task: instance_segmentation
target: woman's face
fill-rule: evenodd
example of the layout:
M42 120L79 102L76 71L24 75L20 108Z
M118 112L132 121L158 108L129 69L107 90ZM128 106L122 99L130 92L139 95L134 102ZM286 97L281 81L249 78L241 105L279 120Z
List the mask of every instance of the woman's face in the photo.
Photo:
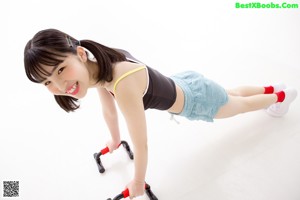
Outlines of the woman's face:
M78 53L77 55L69 54L65 59L65 60L56 67L50 66L44 66L47 71L51 72L51 76L47 77L47 79L42 82L52 94L56 95L69 96L79 99L85 96L90 85L91 80L90 79L90 75L85 64L86 62L86 58L82 58Z

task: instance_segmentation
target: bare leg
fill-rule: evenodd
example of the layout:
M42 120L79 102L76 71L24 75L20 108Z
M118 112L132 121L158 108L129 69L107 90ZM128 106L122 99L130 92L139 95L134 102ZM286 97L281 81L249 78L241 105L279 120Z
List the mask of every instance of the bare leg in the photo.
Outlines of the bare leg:
M242 113L253 111L265 108L277 102L277 95L275 94L261 94L250 96L242 97L244 96L234 96L230 94L228 96L229 100L228 101L225 105L221 107L215 117L216 119L223 118L231 117Z
M243 86L239 87L227 90L227 92L229 95L236 96L240 96L244 97L256 95L261 94L263 94L265 90L264 87L248 86Z

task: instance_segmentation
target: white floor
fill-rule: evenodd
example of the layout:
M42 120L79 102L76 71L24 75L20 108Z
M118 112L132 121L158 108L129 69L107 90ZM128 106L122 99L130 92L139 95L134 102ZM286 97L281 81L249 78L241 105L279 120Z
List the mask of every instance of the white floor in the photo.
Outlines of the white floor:
M21 1L16 4L6 3L4 29L1 52L3 56L0 76L2 96L0 107L0 179L1 183L0 200L3 196L2 181L20 181L20 199L31 200L39 199L48 200L106 199L114 196L121 192L132 177L133 163L122 148L101 158L106 170L105 174L99 174L92 154L103 148L109 136L101 115L99 102L95 91L90 91L86 98L82 101L81 108L77 113L66 114L57 107L52 96L41 86L30 83L26 78L23 67L23 49L26 43L37 30L51 27L61 29L80 39L94 39L104 44L127 49L138 58L167 75L173 74L184 70L195 70L218 82L226 88L242 85L269 85L273 83L283 82L295 88L300 92L300 25L299 9L293 10L238 10L234 8L235 1L206 2L199 7L198 2L180 3L155 2L151 3L114 1L96 1L90 0L85 2L86 8L79 2L64 4L55 1L48 5L41 5L34 1ZM212 200L300 200L300 97L292 104L288 114L282 118L272 118L262 110L208 123L200 121L192 122L180 117L176 118L180 124L170 121L168 113L153 110L147 111L149 147L149 160L147 180L159 200L201 199ZM124 121L121 116L120 124L123 139L131 144ZM148 199L146 195L137 199ZM21 17L13 18L16 13Z

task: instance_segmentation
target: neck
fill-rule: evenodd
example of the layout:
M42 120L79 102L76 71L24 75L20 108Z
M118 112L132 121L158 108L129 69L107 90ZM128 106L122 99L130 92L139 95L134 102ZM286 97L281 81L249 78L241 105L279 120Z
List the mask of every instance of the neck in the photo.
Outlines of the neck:
M98 78L97 77L99 72L99 68L97 62L89 60L87 62L87 68L89 73L90 83L89 82L91 88L92 87L97 87L98 83L97 82Z

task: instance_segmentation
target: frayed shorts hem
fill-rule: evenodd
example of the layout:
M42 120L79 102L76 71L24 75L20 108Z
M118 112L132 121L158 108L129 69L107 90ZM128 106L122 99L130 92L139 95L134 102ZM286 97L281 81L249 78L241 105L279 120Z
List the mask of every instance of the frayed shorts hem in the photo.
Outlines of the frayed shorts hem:
M184 101L184 107L181 113L175 115L183 116L190 120L201 120L209 122L213 122L214 118L221 106L222 106L228 102L228 97L227 93L223 87L213 81L206 78L202 75L196 72L192 71L187 71L175 75L170 77L183 91L185 100Z

